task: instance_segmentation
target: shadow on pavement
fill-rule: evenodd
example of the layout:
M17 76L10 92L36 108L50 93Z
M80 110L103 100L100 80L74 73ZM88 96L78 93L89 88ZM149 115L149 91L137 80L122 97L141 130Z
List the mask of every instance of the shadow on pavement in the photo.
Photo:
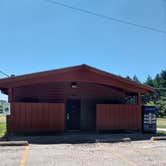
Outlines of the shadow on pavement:
M42 134L36 133L38 134L28 134L30 135L24 134L19 134L11 135L2 139L2 140L6 141L6 139L9 141L27 141L31 144L71 144L90 143L95 143L99 142L104 143L118 142L122 142L129 141L130 138L132 142L133 141L138 141L149 140L152 138L150 137L161 136L166 136L166 134L162 134L144 133L134 132L130 133L99 133L101 134L82 132L78 132L80 133L70 133L56 134L52 134L48 133Z

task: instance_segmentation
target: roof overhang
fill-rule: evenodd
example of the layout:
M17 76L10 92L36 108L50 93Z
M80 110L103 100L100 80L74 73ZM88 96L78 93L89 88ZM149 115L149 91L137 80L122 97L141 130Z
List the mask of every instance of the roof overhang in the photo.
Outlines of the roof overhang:
M42 72L35 73L18 76L8 78L0 79L0 89L5 91L11 88L26 86L34 84L52 82L70 82L74 81L85 82L101 84L118 88L130 93L151 93L155 91L153 88L145 85L134 82L124 78L95 68L84 64L77 66L60 69L53 70Z

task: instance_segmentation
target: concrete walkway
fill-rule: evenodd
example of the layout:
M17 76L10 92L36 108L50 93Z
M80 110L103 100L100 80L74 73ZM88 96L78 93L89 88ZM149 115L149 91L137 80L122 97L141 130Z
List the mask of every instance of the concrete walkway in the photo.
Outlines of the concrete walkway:
M166 128L157 128L158 131L166 131Z
M141 133L137 132L133 133L119 133L115 134L111 133L104 134L100 133L101 134L91 133L86 133L82 132L80 133L67 133L51 135L31 135L27 136L21 135L9 136L8 139L10 141L28 141L30 145L31 144L54 144L75 143L73 144L82 143L87 143L106 142L110 143L111 142L123 142L130 139L133 141L149 140L152 138L150 137L162 136L166 136L166 134L147 133Z

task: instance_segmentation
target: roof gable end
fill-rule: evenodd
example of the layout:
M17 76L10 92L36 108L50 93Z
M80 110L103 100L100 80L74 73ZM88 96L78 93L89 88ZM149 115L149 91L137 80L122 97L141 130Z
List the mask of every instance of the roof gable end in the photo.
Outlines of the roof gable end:
M5 88L5 86L9 87L16 83L18 87L20 82L20 87L24 81L25 82L27 83L31 81L32 80L37 80L37 79L41 81L48 77L52 77L52 76L56 78L57 76L57 79L59 75L63 75L66 73L69 77L65 79L68 79L70 81L70 73L77 73L77 71L88 71L92 77L93 74L99 75L106 79L109 86L111 83L111 81L118 82L119 82L121 86L126 85L127 87L131 87L130 86L137 88L135 89L140 89L140 91L149 92L154 92L154 89L150 87L140 84L134 82L121 77L95 68L85 64L80 65L71 67L70 67L59 69L42 72L35 73L18 76L2 79L0 79L0 87ZM82 79L78 77L77 80ZM87 77L87 81L91 78L89 77L88 79ZM86 75L83 76L86 77ZM123 88L125 87L120 87ZM100 83L100 80L99 81ZM101 82L102 84L102 81Z

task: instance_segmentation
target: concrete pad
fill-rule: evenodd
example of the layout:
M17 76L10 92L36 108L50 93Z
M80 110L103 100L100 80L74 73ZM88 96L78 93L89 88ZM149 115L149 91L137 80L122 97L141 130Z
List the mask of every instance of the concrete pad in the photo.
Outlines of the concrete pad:
M131 142L131 138L118 138L120 139L116 138L106 138L104 139L98 139L97 138L96 143L111 143L124 142Z
M0 146L27 146L28 145L28 141L1 141L0 144Z
M161 136L159 137L151 137L151 141L166 140L166 136Z
M166 131L166 128L157 128L157 131Z

